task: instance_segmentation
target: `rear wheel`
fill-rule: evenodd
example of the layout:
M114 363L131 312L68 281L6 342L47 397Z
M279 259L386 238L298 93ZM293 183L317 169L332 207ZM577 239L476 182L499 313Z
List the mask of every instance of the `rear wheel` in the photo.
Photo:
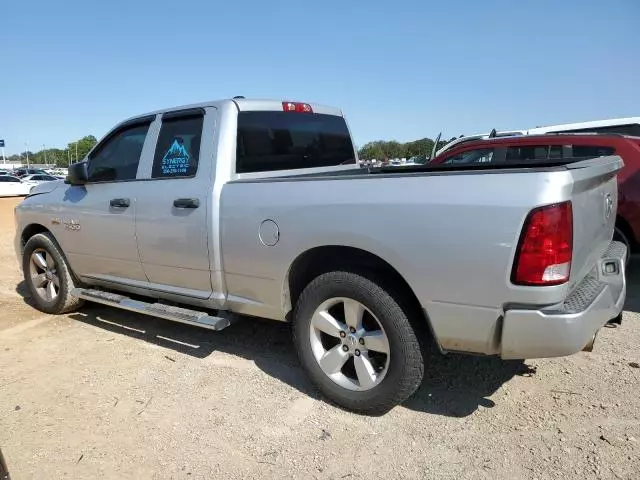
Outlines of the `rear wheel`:
M83 301L70 295L75 286L75 282L70 269L57 243L50 233L42 233L33 236L26 243L23 254L23 271L25 283L37 309L49 314L59 314L71 311L81 306Z
M294 318L294 339L302 365L311 380L325 396L340 406L359 413L379 415L385 413L408 398L420 385L423 377L424 363L421 349L416 335L403 308L391 294L377 283L356 273L335 271L319 276L305 288L296 306Z

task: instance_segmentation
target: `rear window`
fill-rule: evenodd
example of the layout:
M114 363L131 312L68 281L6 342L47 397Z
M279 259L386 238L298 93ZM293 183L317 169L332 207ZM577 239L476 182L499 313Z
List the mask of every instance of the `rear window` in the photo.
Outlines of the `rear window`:
M254 112L239 112L238 117L237 148L236 155L236 173L244 173L286 170L355 164L354 148L344 118L332 115L266 111L256 111Z
M563 158L562 147L561 145L526 145L524 146L520 146L508 147L506 155L506 161L519 161L536 160L559 159Z
M492 162L494 154L494 148L486 148L484 149L477 149L465 151L452 156L443 162L445 164L458 164L481 163L488 163Z
M577 145L573 145L573 157L592 157L613 155L615 153L615 149L611 147L601 146L593 146Z

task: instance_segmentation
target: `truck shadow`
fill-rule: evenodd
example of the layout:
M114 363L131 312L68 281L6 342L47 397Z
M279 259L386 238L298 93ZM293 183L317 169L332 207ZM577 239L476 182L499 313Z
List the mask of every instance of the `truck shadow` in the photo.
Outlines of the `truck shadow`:
M154 344L183 354L202 359L217 351L247 359L267 374L316 399L321 398L300 367L291 338L291 329L289 324L244 317L223 331L213 332L160 319L95 305L87 305L81 311L68 315L73 319L98 328ZM403 405L412 410L452 417L463 417L471 414L481 406L489 408L494 406L494 402L487 398L515 375L530 375L535 372L521 361L507 362L492 358L451 355L443 356L433 348L429 348L426 354L427 368L423 384L416 394Z
M124 335L199 359L205 358L217 351L243 358L250 361L267 374L314 398L321 399L319 393L307 379L300 367L292 342L290 325L247 317L240 320L221 332L213 332L195 327L93 304L87 304L81 311L68 315L73 319L115 334ZM422 412L451 417L466 417L481 407L490 408L496 404L489 398L505 383L515 376L531 376L535 374L535 370L522 361L504 361L497 358L451 354L441 355L434 346L428 346L425 353L426 365L425 379L419 390L403 405L407 408ZM640 264L637 260L629 276L626 310L640 313ZM16 290L28 304L32 303L22 282Z
M625 311L640 313L640 258L635 255L631 262L630 267L631 267L627 277L627 293L625 305Z

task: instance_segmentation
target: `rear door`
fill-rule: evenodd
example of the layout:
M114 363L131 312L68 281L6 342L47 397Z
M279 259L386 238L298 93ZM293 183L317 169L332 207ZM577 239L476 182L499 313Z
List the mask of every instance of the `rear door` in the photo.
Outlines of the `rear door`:
M217 112L215 108L198 108L164 113L152 160L145 167L144 177L147 181L141 183L137 189L136 231L139 252L145 273L153 289L174 294L204 299L211 296L212 291L209 243L211 209L209 205L213 188L213 176L212 169L214 134Z

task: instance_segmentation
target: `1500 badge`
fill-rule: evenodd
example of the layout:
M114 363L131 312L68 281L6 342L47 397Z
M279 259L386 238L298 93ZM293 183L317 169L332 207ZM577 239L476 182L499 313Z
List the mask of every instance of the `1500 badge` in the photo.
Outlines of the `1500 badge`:
M58 225L63 224L65 229L68 230L76 231L80 230L80 225L78 221L73 219L67 218L61 218L57 217L52 219L52 224L54 225Z

